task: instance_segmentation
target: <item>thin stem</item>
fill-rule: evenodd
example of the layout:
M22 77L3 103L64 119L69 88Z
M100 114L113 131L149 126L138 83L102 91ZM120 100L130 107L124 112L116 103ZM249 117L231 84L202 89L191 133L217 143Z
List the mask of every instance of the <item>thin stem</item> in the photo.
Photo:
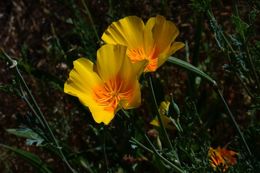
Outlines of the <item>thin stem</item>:
M17 72L19 78L26 90L26 92L31 100L32 100L33 104L35 107L37 111L38 112L36 112L31 104L29 104L29 106L31 105L31 108L32 110L38 118L42 120L41 122L43 126L47 129L50 135L56 146L56 147L60 153L60 155L62 159L68 167L73 173L77 173L76 172L71 166L67 160L67 159L64 154L61 147L60 146L51 129L49 126L49 125L36 101L29 88L20 72L19 68L18 68L16 60L14 60L8 55L3 51L2 51L5 56L5 58L6 56L11 63L12 63L11 67L14 68L15 68L16 74ZM28 101L29 103L29 100ZM40 116L37 116L38 115Z
M106 150L106 138L104 137L106 137L105 133L106 127L103 127L103 151L105 162L105 164L108 172L109 169L108 164L108 162Z
M249 61L249 65L250 65L253 72L254 78L255 76L256 83L258 87L259 90L260 86L260 83L258 75L255 67L251 56L248 49L248 46L244 43L246 51L247 56ZM223 31L220 30L220 33L225 42L233 54L236 55L236 53L231 44L230 44ZM215 18L213 14L208 10L207 12L209 16L211 19L212 20L215 22L215 25L218 25ZM243 41L245 42L244 36L242 36L244 40ZM222 51L224 51L223 49Z
M182 170L177 166L161 155L155 148L149 138L145 135L146 139L153 149L153 150L150 149L143 144L139 142L139 141L132 137L130 141L131 142L134 144L135 144L149 152L153 154L155 154L159 157L165 162L172 167L178 170L178 171L182 173L186 172Z
M253 72L253 74L255 77L256 83L258 87L258 89L260 88L260 84L259 80L254 64L250 54L247 46L246 45L246 50L247 56L249 60L249 63ZM223 32L220 32L226 43L234 55L236 55L236 53L232 46L231 45L226 37Z
M51 137L53 140L56 146L56 147L59 151L62 159L69 168L73 173L77 173L76 172L71 166L67 160L67 159L64 154L62 150L62 146L61 148L60 146L50 127L42 112L39 107L36 101L28 87L19 70L17 66L16 65L16 70L26 89L35 106L36 106L36 108L40 114L41 119L42 119L44 124L51 136Z
M258 91L260 87L260 85L259 78L254 64L250 53L249 52L248 48L248 44L246 44L246 40L244 32L241 32L240 34L242 38L244 47L245 49L245 51L249 60L249 63L253 72L254 78L255 76L256 83L258 87ZM232 2L234 7L233 6L235 13L235 15L239 18L240 18L239 15L239 13L238 8L237 3L238 5L237 0L233 0Z
M147 136L146 134L145 137L148 142L152 148L153 152L161 159L166 163L177 170L177 171L181 173L185 173L185 171L184 171L173 163L171 162L160 154L156 149L150 140Z
M215 91L216 91L218 95L221 99L224 104L224 105L227 110L230 117L238 132L243 143L244 143L245 147L251 157L252 154L250 148L249 148L247 143L243 135L243 134L240 129L230 109L229 108L229 107L224 98L218 87L215 87Z
M100 43L100 39L96 28L91 14L87 5L84 0L81 0L81 2L83 5L83 6L85 9L84 13L88 15L90 21L93 29L98 42Z
M23 90L21 84L18 86L20 86L20 90L21 94L19 94L21 97L26 103L35 115L38 121L40 122L41 128L45 129L45 126L42 120L39 115L35 110L33 107L33 106L27 98L24 91Z
M34 98L29 89L22 76L19 71L18 67L16 67L17 71L18 74L19 72L20 77L22 80L25 86L26 86L27 92L33 101L33 102L37 109L40 114L40 115L43 120L44 125L46 126L49 133L50 133L51 137L53 140L56 146L56 147L59 151L62 159L69 168L73 173L77 173L76 172L71 166L67 160L67 159L64 154L62 150L62 146L61 148L60 146L50 127L48 123L43 114Z
M161 118L159 111L159 109L156 99L154 89L153 90L152 78L153 77L149 76L149 82L153 98L156 108L157 112L157 114L156 114L159 121L160 126L163 132L163 134L165 137L167 141L168 145L171 149L172 151L174 150L169 138L169 137L166 130Z
M240 81L246 91L250 96L252 98L254 98L254 95L252 94L247 86L247 82L246 84L240 76L237 70L234 70L234 72L236 76ZM230 55L228 52L227 55L230 65L231 64L231 60Z
M62 150L62 146L61 148L49 125L43 114L38 105L27 84L26 83L19 70L18 66L15 67L15 68L18 75L22 82L25 87L26 91L33 102L34 105L38 111L38 113L39 113L43 123L47 129L51 136L51 137L53 140L56 146L56 147L59 151L62 158L62 159L73 173L76 172L71 166L67 160L67 159L64 154Z
M220 91L217 85L215 84L213 84L213 86L218 95L221 99L225 106L228 112L228 114L230 117L238 132L240 137L244 144L250 156L252 155L252 154L244 137L233 115L229 108L229 107ZM229 42L224 33L220 30L220 33L225 42L233 54L236 55L236 53L235 51ZM254 68L254 66L251 58L250 56L249 60L251 67L252 65L253 72L256 78L257 85L259 84L258 79L258 77ZM216 23L215 24L217 27L218 25L214 16L210 10L207 11L207 12L212 21ZM224 52L223 48L222 51Z
M201 11L196 17L196 21L195 42L192 57L192 63L196 68L198 65L199 61L200 45L201 47L200 41L201 43L202 29L204 15ZM195 75L193 73L189 73L190 86L190 91L189 91L191 95L195 96L196 91L195 93Z
M219 29L219 31L226 44L227 44L233 54L235 55L236 53L232 46L227 39L222 30ZM207 12L207 13L212 21L213 21L216 26L217 28L218 26L218 24L213 14L209 9ZM220 50L225 51L223 49Z
M249 60L250 65L253 71L253 73L255 77L256 83L258 87L258 91L260 88L260 83L258 75L253 62L251 55L249 52L248 47L249 46L245 45L246 46L246 50L247 56Z
M142 148L151 153L154 154L154 152L143 144L141 143L133 137L131 137L130 142L137 145Z
M247 93L251 98L254 98L254 96L250 91L246 84L243 80L239 75L240 74L236 73L235 74L243 86Z

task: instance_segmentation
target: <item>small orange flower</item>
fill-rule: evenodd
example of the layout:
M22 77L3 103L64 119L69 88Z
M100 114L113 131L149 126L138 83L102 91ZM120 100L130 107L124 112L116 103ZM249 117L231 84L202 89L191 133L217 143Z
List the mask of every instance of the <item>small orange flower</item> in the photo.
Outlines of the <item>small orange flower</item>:
M210 147L208 152L208 156L210 160L210 163L214 170L219 170L223 172L224 172L231 166L236 164L237 162L236 157L238 154L238 153L231 150L226 150L228 149L218 147L217 149L212 149L214 148Z
M141 18L134 16L129 16L112 23L104 33L102 36L103 41L108 44L118 44L128 46L127 53L133 63L143 60L148 60L149 62L144 71L147 72L151 72L155 71L168 59L167 58L185 45L181 42L175 42L176 37L178 36L179 32L177 28L173 22L167 20L162 16L158 15L155 17L150 18L145 25Z
M64 92L77 97L83 104L89 108L95 121L99 123L103 122L107 124L112 120L116 112L120 109L131 109L139 106L141 102L140 86L138 80L139 77L145 66L146 62L141 62L137 64L133 65L130 60L126 55L126 47L118 45L104 45L97 52L97 61L95 66L90 60L83 58L74 61L74 69L70 73L69 77L64 86Z

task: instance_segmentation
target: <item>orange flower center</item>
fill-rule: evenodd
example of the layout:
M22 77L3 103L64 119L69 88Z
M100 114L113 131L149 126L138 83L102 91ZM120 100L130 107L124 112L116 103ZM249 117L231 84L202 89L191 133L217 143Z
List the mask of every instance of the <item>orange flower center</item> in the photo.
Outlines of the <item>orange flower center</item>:
M148 60L149 62L144 71L155 71L157 69L158 65L158 54L155 47L148 53L146 53L143 48L128 49L127 51L127 55L131 60L134 63L144 60Z
M118 106L121 106L120 103L123 100L129 100L131 97L133 91L133 87L129 87L125 86L125 81L123 80L118 76L106 82L101 86L97 86L97 87L93 89L93 96L98 105L105 107L105 110L108 111L116 111L118 108Z

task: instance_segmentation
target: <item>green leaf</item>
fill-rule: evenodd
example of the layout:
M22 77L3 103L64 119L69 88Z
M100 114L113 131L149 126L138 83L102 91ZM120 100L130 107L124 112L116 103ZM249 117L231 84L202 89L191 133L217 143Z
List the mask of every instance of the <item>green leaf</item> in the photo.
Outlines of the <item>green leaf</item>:
M41 139L26 139L26 145L30 145L29 146L33 145L40 146L43 142L45 140Z
M249 25L245 22L238 16L232 15L232 22L234 23L236 30L241 36L245 36L245 32L246 34L248 27L249 29Z
M9 146L1 144L0 143L0 147L2 147L9 150L13 152L30 163L32 166L36 168L38 172L43 173L52 173L46 164L46 163L43 162L39 157L32 153L19 149Z
M32 130L28 128L22 128L18 129L6 129L7 132L14 135L21 137L32 139L42 139L37 133Z
M214 80L208 75L196 67L189 63L180 59L176 58L171 56L172 57L169 57L168 61L173 64L186 70L192 72L197 75L205 79L209 82L215 86L217 85L215 80Z
M7 129L6 131L11 134L15 135L19 137L22 137L27 139L26 142L27 145L31 145L36 144L36 146L38 146L42 144L44 140L44 139L40 137L37 133L32 130L28 128L21 128L19 129Z

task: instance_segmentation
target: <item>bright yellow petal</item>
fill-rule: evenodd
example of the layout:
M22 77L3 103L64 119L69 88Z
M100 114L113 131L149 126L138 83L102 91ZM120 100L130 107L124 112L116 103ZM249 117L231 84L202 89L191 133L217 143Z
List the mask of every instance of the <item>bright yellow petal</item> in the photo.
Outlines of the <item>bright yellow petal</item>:
M139 79L139 78L144 71L145 67L148 65L149 61L147 60L143 60L138 62L137 62L133 64L133 72L131 73L136 74L137 74L137 78Z
M157 118L155 118L149 123L152 125L157 127L161 126L159 124L159 122Z
M128 46L129 49L139 47L143 45L143 35L144 25L143 20L138 17L134 16L130 16L122 19L116 22L113 22L102 35L102 40L109 44L119 44L123 45Z
M138 81L139 77L143 71L147 62L146 60L138 62L134 64L130 61L129 57L126 56L126 47L118 45L104 45L98 52L97 69L100 76L104 81L109 81L109 85L112 90L117 93L120 99L119 103L124 109L128 109L133 108L139 106L141 102L141 98L140 87ZM117 91L114 90L117 89Z
M160 50L158 51L162 52L166 49L168 49L171 44L175 39L178 36L179 32L179 31L173 22L169 21L168 21L162 16L158 16L160 15L156 16L155 23L153 30L154 40L156 43L156 47Z
M118 45L110 45L108 44L103 46L98 50L97 55L97 69L98 73L102 79L103 81L107 81L111 79L112 78L119 76L123 79L127 81L132 82L135 80L137 80L143 71L147 63L148 63L147 60L140 61L133 64L129 58L126 54L126 49L128 49L124 46Z
M109 122L113 117L115 112L121 108L129 109L134 107L139 106L141 98L140 87L138 81L139 76L142 70L144 69L146 61L140 62L133 64L127 56L126 53L126 47L121 45L110 45L108 44L103 46L98 50L97 55L97 71L100 77L104 82L106 87L103 91L102 87L99 93L97 89L97 97L103 107L102 109L96 109L93 105L93 109L90 107L92 111L93 115L97 117L95 120L98 122ZM110 112L109 116L100 116L105 113L100 110ZM102 120L107 117L109 119ZM110 113L113 112L113 114Z
M144 50L147 55L150 55L153 50L154 46L153 31L153 30L155 23L155 17L151 17L153 18L150 18L147 22L145 26L144 33Z
M162 116L161 117L162 121L164 126L165 126L165 128L172 130L176 129L175 128L175 127L172 123L171 125L171 121L170 118L164 115ZM153 119L150 123L152 125L158 127L160 127L160 124L158 119L157 118L157 117Z
M159 107L159 110L158 110L161 116L166 115L168 115L170 104L170 102L168 101L162 101Z
M64 86L64 92L74 96L78 97L81 103L90 109L90 110L95 121L98 123L105 122L103 123L107 124L111 121L114 116L114 112L112 111L106 111L105 108L107 107L98 105L93 95L93 89L97 86L103 87L104 83L103 82L97 74L97 73L93 71L94 65L91 61L84 58L81 58L73 62L74 66L74 67L72 71L70 73L69 78L66 82Z
M116 114L112 111L108 111L104 110L104 107L92 106L89 107L89 108L95 121L95 122L99 123L103 122L106 125L108 125L114 117L115 115Z
M70 72L69 77L65 84L64 85L64 92L71 95L75 96L79 98L86 95L90 96L91 95L91 91L93 86L102 84L102 82L100 78L93 70L93 64L90 60L83 58L81 58L73 62L74 66L73 70Z
M117 76L121 70L123 70L123 66L126 60L131 69L131 63L128 57L126 57L126 49L128 49L124 46L118 45L110 45L108 44L103 46L97 51L97 69L98 73L102 79L103 81L107 81ZM124 69L125 70L127 71L127 69Z
M169 55L171 55L175 53L177 51L185 46L185 44L181 42L174 42L171 46L169 51Z
M129 92L124 94L129 97L124 97L126 98L122 100L120 104L121 104L121 106L125 109L130 109L135 108L139 106L140 106L141 102L141 91L139 82L136 79L135 83L130 84L133 85L130 91L126 91ZM125 93L123 93L121 93L123 94Z

